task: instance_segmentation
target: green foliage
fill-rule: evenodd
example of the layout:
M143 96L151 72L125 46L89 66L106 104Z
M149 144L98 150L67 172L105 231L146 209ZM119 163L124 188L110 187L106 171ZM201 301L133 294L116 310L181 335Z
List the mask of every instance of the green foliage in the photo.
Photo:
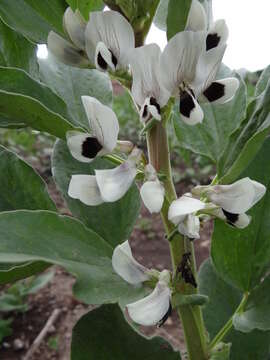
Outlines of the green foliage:
M108 75L96 70L80 69L64 65L54 60L52 56L47 57L49 58L43 60L39 59L40 74L42 81L50 87L58 96L64 100L67 107L68 114L69 114L68 118L74 125L89 129L89 125L81 100L81 95L93 96L106 105L111 105L112 101L112 86Z
M59 337L57 336L53 336L49 337L49 338L47 342L49 348L55 351L58 351L59 347Z
M168 6L167 23L167 38L168 40L174 36L176 34L181 31L185 30L186 25L192 1L193 0L169 0Z
M34 129L47 132L57 137L64 138L66 131L73 129L72 125L65 119L68 117L66 106L62 99L58 97L45 85L33 79L23 71L18 69L0 68L0 127L13 127L30 126Z
M221 277L235 286L245 291L249 291L260 283L260 279L265 273L269 267L270 250L269 243L270 221L270 199L269 184L270 164L266 155L270 152L270 139L267 139L262 147L260 151L244 173L241 174L240 178L247 176L263 184L268 188L265 196L258 204L251 209L249 213L252 217L251 223L244 229L237 229L229 226L220 221L216 221L214 232L212 240L211 255L215 266Z
M77 277L77 282L73 289L75 294L78 298L86 303L92 304L113 303L121 300L122 302L131 301L137 296L142 294L142 289L133 288L113 272L111 261L113 247L94 232L86 227L80 222L72 218L65 216L61 216L53 212L37 210L37 211L18 210L18 211L0 213L0 263L8 263L13 262L17 263L31 261L42 261L60 265Z
M65 143L58 141L55 146L52 161L53 175L56 183L73 215L83 222L87 226L95 231L113 246L115 246L128 238L134 226L140 211L140 197L136 186L134 185L123 198L116 202L112 203L107 203L97 206L87 206L78 200L70 198L67 193L71 175L76 174L94 174L94 169L98 169L113 168L112 164L106 160L99 158L89 164L80 162L74 159L70 153Z
M89 18L89 12L100 10L102 10L104 6L104 5L102 0L66 0L68 4L69 4L73 11L76 11L77 8L87 21Z
M0 19L0 64L1 66L22 68L23 69L34 77L36 77L38 73L38 67L36 53L36 46L20 34L13 30L7 26Z
M12 321L12 319L1 319L0 317L0 344L1 344L4 338L11 335L12 333L12 329L10 325L11 325Z
M139 360L143 359L148 360L181 360L180 352L175 352L167 342L161 338L155 337L150 339L143 336L133 330L128 324L124 318L123 314L117 305L103 305L103 306L90 312L82 317L73 329L71 356L71 360L124 360L128 359ZM93 328L93 331L88 330Z
M18 0L14 1L6 0L1 0L0 5L0 16L7 25L36 43L46 43L48 34L50 30L53 30L64 36L62 22L63 16L67 3L63 0L44 0L40 1L32 0Z
M208 259L200 268L198 283L199 285L199 293L209 296L209 301L203 308L203 312L205 324L211 340L217 333L233 315L241 300L242 295L240 291L234 287L231 286L219 277L211 263ZM248 359L257 360L268 360L270 336L270 332L255 330L248 334L245 334L234 329L231 329L227 336L222 340L232 344L230 360L244 360Z

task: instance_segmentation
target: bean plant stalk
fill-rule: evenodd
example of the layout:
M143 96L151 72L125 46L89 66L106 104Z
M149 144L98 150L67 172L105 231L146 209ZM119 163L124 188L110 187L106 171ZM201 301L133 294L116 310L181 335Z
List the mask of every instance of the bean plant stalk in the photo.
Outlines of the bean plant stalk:
M157 171L164 174L166 178L164 182L165 192L165 199L161 214L162 219L167 236L168 237L175 229L174 225L168 220L168 210L171 202L177 198L172 176L167 130L166 126L167 122L168 113L167 111L164 119L147 132L147 141L149 161ZM177 310L182 323L184 332L188 355L190 360L204 360L208 358L207 350L206 333L200 307L196 305L186 305L184 306L179 306ZM169 240L169 244L173 271L176 281L175 285L177 290L184 295L197 293L197 289L186 283L179 277L177 277L177 269L183 258L184 253L191 252L192 256L191 259L193 272L195 279L197 276L193 245L190 240L177 233Z

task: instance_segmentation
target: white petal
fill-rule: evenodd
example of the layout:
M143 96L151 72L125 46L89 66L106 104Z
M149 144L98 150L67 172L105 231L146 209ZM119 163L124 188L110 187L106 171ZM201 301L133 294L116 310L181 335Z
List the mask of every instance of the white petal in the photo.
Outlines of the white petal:
M85 34L86 38L86 50L90 59L94 62L95 58L96 47L99 42L103 42L106 46L113 54L117 60L117 69L124 67L128 64L128 53L135 45L133 29L129 23L119 12L113 11L108 11L102 12L92 12L90 15L90 19L87 25Z
M200 221L198 217L194 215L190 214L186 216L186 217L178 226L178 230L181 234L190 238L191 239L199 239L200 237L199 231L200 229Z
M129 60L133 77L132 90L132 94L135 100L138 105L143 106L146 98L150 97L154 97L157 103L162 107L166 104L170 96L169 92L161 85L159 67L159 63L161 52L159 46L155 44L150 44L140 47L136 48L130 52L129 56Z
M227 102L231 100L234 96L240 84L238 79L236 78L227 78L225 79L217 80L212 83L203 93L205 98L210 102L213 103L218 103L222 104Z
M184 81L189 84L194 79L196 70L196 65L200 54L205 45L205 32L200 32L184 31L177 34L170 39L161 56L160 61L160 73L163 86L173 95L178 95L179 85Z
M130 246L128 241L126 241L122 244L117 246L114 250L112 258L112 264L114 271L126 281L131 284L139 284L145 281L149 280L149 276L146 274L147 268L146 268L140 264L133 258Z
M96 155L90 158L89 156L84 156L86 155L84 149L84 144L86 144L88 139L93 139L93 137L89 134L76 131L70 131L66 133L67 143L67 145L72 156L77 160L82 162L89 163L94 160L94 159Z
M251 216L248 216L248 215L244 213L245 214L239 214L238 219L234 224L236 227L242 229L246 227L250 224L251 218Z
M112 53L106 46L103 42L99 42L96 47L95 58L95 64L96 68L102 71L104 71L108 70L108 65L112 71L115 71L116 70L116 66L113 62L113 55ZM117 61L115 58L115 63L117 63Z
M223 46L227 41L229 33L225 20L221 19L214 22L214 23L208 32L208 34L206 40L206 50L209 50L218 46Z
M141 108L140 113L140 119L142 123L143 123L147 122L150 118L151 116L156 119L156 120L161 121L161 112L160 105L156 102L154 98L150 97L152 98L147 98Z
M84 33L85 33L86 24L78 11L74 13L70 7L68 7L64 13L63 22L64 27L70 39L79 49L84 50L85 48L85 37Z
M114 169L104 170L95 170L97 181L102 197L105 202L114 202L118 200L124 196L129 189L133 182L136 176L136 166L131 161L127 161L122 164Z
M195 31L205 30L207 26L207 22L206 15L204 8L201 3L197 0L193 0L191 5L187 22L186 26L186 30L190 30Z
M214 48L208 51L203 50L199 57L196 69L196 75L194 80L192 81L191 86L197 98L204 90L208 88L215 79L221 63L226 47L225 43L224 45Z
M263 185L253 181L248 178L243 178L230 185L217 185L210 187L207 193L208 199L217 205L221 206L224 210L234 214L238 214L245 213L261 199L265 193L266 189Z
M78 199L83 203L87 205L94 206L96 206L102 204L103 202L96 180L95 176L91 175L72 175L69 186L68 193L68 194L71 198Z
M205 208L205 203L197 199L193 198L189 196L183 195L183 196L176 200L171 203L168 214L168 219L176 225L177 225L182 221L185 219L186 215L188 215L196 212Z
M89 122L91 128L94 136L96 136L99 142L103 145L104 149L103 154L107 153L111 153L116 146L119 130L119 126L117 118L113 110L109 107L103 104L93 97L87 96L82 96L82 100Z
M62 62L67 65L82 67L86 67L89 63L88 59L82 55L81 54L81 50L77 48L57 34L55 32L51 31L48 36L48 48L51 53L58 59L58 61Z
M157 180L155 181L148 181L144 183L140 190L140 194L145 206L149 211L151 213L156 213L160 212L163 204L165 191L163 185Z
M248 226L251 220L251 217L244 213L240 214L236 214L230 213L225 211L220 208L216 208L209 211L209 215L210 214L222 220L235 227L242 229Z
M169 288L165 282L159 281L156 286L153 292L148 296L136 302L127 305L128 312L132 320L137 323L146 326L156 325L167 313L170 306L170 302L171 292Z
M180 113L183 121L187 124L192 126L202 122L204 117L204 114L200 106L197 101L192 94L186 91L184 91L180 96Z

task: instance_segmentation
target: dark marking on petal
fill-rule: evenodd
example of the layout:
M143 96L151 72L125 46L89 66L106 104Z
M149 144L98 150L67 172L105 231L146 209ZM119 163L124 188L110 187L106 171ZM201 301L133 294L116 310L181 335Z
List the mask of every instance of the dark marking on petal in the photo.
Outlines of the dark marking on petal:
M209 102L212 102L217 100L221 98L225 95L225 85L218 82L213 82L203 93Z
M169 307L169 308L167 312L159 322L158 321L157 327L159 328L164 325L164 324L171 315L172 313L172 307L170 302Z
M84 157L92 159L95 158L98 153L102 148L102 145L98 142L97 138L93 137L87 137L85 141L83 142L82 147L82 154Z
M179 264L177 268L176 273L180 273L182 277L185 282L190 284L194 287L197 288L197 284L194 276L192 272L191 265L191 261L190 256L191 258L191 253L189 252L185 253L184 253L180 264Z
M220 42L221 38L217 33L211 33L213 34L208 34L206 40L206 51L207 51L218 46Z
M118 62L117 59L111 50L109 50L111 54L111 58L112 62L116 69L116 67Z
M180 99L179 110L182 115L188 118L189 118L192 111L195 107L195 105L194 101L192 97L187 91L184 91L180 93Z
M146 104L143 109L142 117L145 118L148 116L148 107Z
M108 65L102 56L100 52L99 52L97 56L97 62L100 68L104 70L107 70L108 66Z
M238 220L239 218L239 214L235 214L225 211L227 210L222 209L223 212L226 218L228 223L233 226L235 226L235 224Z
M155 106L158 112L158 114L161 114L161 110L160 105L159 105L154 97L150 97L150 105Z

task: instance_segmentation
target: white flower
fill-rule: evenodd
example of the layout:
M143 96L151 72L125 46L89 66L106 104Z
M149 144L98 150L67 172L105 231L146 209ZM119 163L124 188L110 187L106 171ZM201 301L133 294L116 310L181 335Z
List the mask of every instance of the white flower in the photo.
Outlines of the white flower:
M145 206L148 209L150 213L156 213L160 212L164 201L165 190L164 187L158 178L155 170L151 164L149 164L145 167L146 171L146 177L147 181L143 184L140 190L140 194Z
M95 64L96 68L102 71L112 70L113 71L126 68L128 64L128 55L130 50L134 48L135 44L133 29L127 20L119 13L114 11L96 12L91 12L89 21L87 25L85 33L86 47L86 51L91 62Z
M194 188L191 192L196 196L205 196L211 202L216 205L219 209L209 210L208 213L218 217L237 227L242 228L246 227L249 223L251 218L244 213L247 211L257 203L264 195L266 191L265 186L247 177L242 179L241 179L230 185L199 186Z
M170 39L161 56L160 61L160 73L163 86L169 91L171 95L180 97L179 108L183 121L190 125L194 125L203 121L203 112L197 100L200 99L215 102L223 103L230 100L234 95L239 86L239 81L235 78L231 78L216 80L215 79L225 51L227 38L224 33L225 29L220 25L224 23L222 21L215 23L214 33L208 33L205 31L184 31L177 34Z
M117 141L119 130L119 124L116 115L110 107L104 105L94 98L89 96L82 96L82 102L89 121L89 125L93 133L90 134L77 131L71 131L66 133L68 147L73 157L82 162L92 162L96 156L102 156L111 153L117 145Z
M132 89L132 94L136 102L140 107L140 118L142 122L146 122L152 115L157 120L161 121L161 109L168 102L170 95L168 91L163 87L160 80L159 63L161 52L159 46L155 44L151 44L136 48L129 53L129 60L133 77Z
M141 151L135 148L129 156L127 160L120 165L112 169L100 170L95 170L95 175L72 175L68 192L69 196L75 199L78 199L85 204L92 206L98 205L104 202L114 202L122 198L130 188L136 176L137 170L137 163L139 160L141 155Z
M171 291L169 286L170 280L170 274L166 269L159 274L159 278L155 288L151 294L140 300L127 305L128 312L133 321L139 324L147 326L161 324L165 320L170 309ZM131 284L138 285L145 281L150 280L150 271L135 260L132 255L128 240L126 242L116 247L113 254L112 263L115 272L125 280Z
M178 231L182 234L192 239L196 239L199 238L200 222L198 217L194 215L197 211L201 211L206 207L205 203L195 198L193 198L191 194L187 193L178 199L172 202L169 208L168 219L176 226L178 226Z
M48 49L59 61L64 63L68 65L80 67L87 67L89 64L89 60L85 53L85 37L84 35L86 24L77 10L75 14L69 6L65 12L63 19L63 24L66 32L70 40L70 42L66 40L56 33L52 31L49 33L47 42L48 44Z

